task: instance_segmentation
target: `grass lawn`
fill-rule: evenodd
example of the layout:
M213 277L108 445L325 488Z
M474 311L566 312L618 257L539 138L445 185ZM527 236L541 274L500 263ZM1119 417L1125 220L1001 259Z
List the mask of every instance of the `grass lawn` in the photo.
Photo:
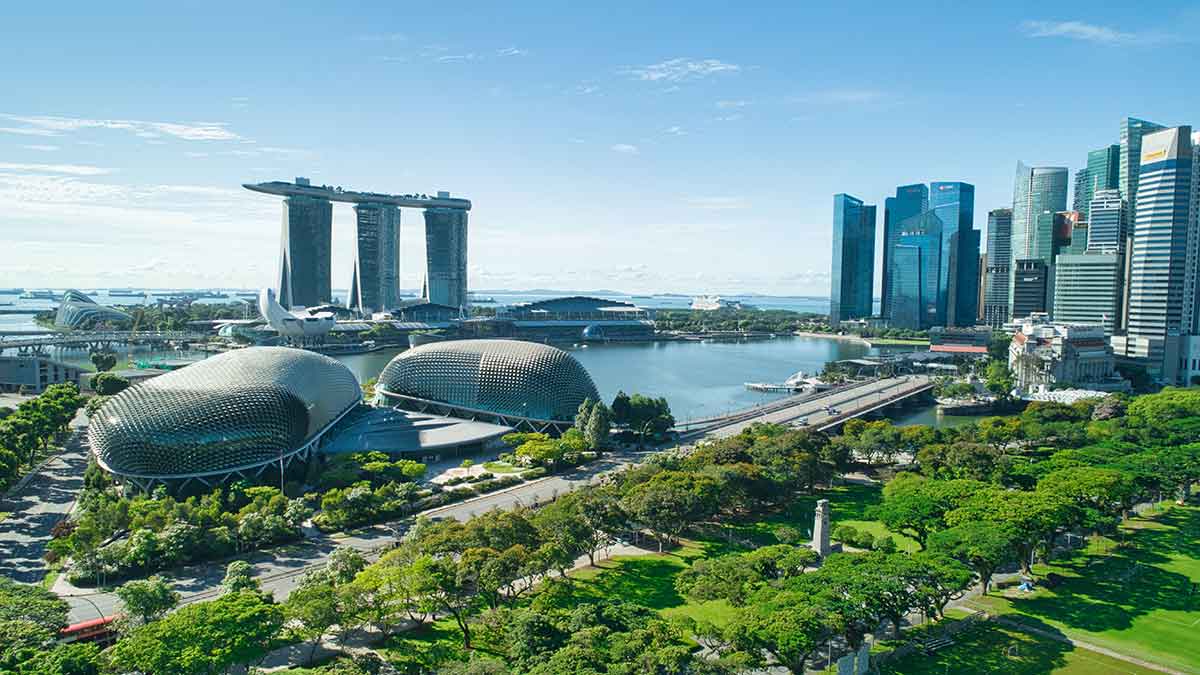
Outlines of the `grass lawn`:
M1043 588L1024 594L1014 589L1006 590L1004 598L998 595L972 600L974 606L1049 630L1058 630L1074 638L1184 671L1200 671L1200 595L1190 596L1191 585L1200 581L1200 508L1176 506L1158 515L1131 520L1123 529L1132 545L1124 547L1092 546L1073 557L1034 567L1038 577L1054 571L1066 580L1053 590Z
M942 675L946 673L1002 673L1016 675L1041 675L1050 673L1064 675L1111 675L1124 674L1149 675L1157 672L1094 652L1044 637L1034 636L990 622L983 622L978 627L955 636L955 645L943 649L930 656L917 653L886 665L880 671L887 675Z
M489 461L482 465L485 470L494 474L506 474L515 473L526 470L525 468L515 466L506 462L494 461Z

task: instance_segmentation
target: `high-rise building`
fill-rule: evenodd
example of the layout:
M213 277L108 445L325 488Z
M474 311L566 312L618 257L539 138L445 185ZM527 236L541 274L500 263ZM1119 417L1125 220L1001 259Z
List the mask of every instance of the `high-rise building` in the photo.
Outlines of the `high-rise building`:
M998 329L1009 319L1009 287L1010 283L1012 210L1007 208L989 210L987 230L987 248L988 262L984 295L983 319L986 324Z
M928 210L929 200L929 188L923 184L913 184L896 187L896 196L885 198L884 213L883 252L882 261L881 316L887 319L891 317L891 304L893 293L891 286L893 258L899 235L899 228L901 223Z
M429 208L425 210L425 222L427 269L425 283L425 296L429 302L459 308L466 308L468 293L467 262L467 212L461 209L441 208Z
M1104 327L1106 336L1111 336L1119 326L1122 298L1122 257L1115 253L1062 254L1055 260L1054 287L1054 319L1055 323L1100 325Z
M1011 253L1013 262L1010 269L1014 276L1009 289L1010 311L1017 312L1017 305L1014 296L1018 263L1031 260L1041 260L1044 269L1053 263L1055 214L1066 210L1068 171L1062 167L1030 167L1018 161L1014 191L1012 226ZM1026 316L1013 313L1013 319ZM1048 311L1044 305L1038 311Z
M1100 190L1119 189L1119 175L1120 145L1114 144L1088 152L1087 166L1076 173L1075 192L1072 209L1082 213L1084 221L1089 221L1089 208L1095 193Z
M939 324L939 285L942 249L943 225L940 219L930 210L902 221L897 226L897 243L894 251L891 283L893 304L889 324L894 327L915 330L923 330Z
M872 309L876 221L876 207L847 194L839 193L834 198L833 243L831 279L831 303L830 324L835 327L845 320L867 317L871 315Z
M1050 267L1039 258L1016 260L1013 265L1013 277L1011 315L1014 319L1021 319L1036 313L1045 313L1047 309L1047 293Z
M1126 205L1117 189L1097 190L1089 206L1090 216L1086 248L1089 252L1124 253L1126 247L1127 229Z
M1127 210L1131 219L1136 212L1136 208L1142 141L1144 135L1166 129L1163 125L1135 118L1129 117L1121 121L1120 134L1118 180L1118 188L1127 205Z
M1197 222L1192 210L1195 199L1192 132L1190 126L1181 126L1142 135L1129 279L1128 327L1123 346L1124 355L1144 364L1149 374L1162 382L1172 384L1179 381L1180 367L1188 360L1186 336L1194 334L1196 326L1196 273L1187 269L1188 264L1200 264L1200 260L1188 260L1189 238L1196 238Z
M354 267L347 306L363 314L391 309L399 304L399 251L400 209L394 205L369 203L355 204L357 230L355 240Z
M963 182L933 182L930 187L930 211L942 222L942 263L939 272L938 296L939 314L936 325L947 326L974 326L978 312L978 271L980 244L980 233L973 228L974 186Z
M283 205L281 247L277 280L279 303L287 308L312 307L331 302L332 207L330 200L300 195L292 195L285 199ZM307 179L297 179L298 184L307 185Z

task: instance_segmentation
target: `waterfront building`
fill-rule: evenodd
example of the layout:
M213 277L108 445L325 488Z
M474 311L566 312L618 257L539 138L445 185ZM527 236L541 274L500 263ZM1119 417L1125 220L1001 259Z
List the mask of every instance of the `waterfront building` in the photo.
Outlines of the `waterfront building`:
M1047 296L1050 268L1043 260L1035 258L1016 260L1012 269L1011 314L1015 319L1027 317L1035 313L1047 313Z
M895 196L886 198L884 211L881 302L881 316L885 319L891 318L891 306L894 292L892 288L892 269L896 247L898 243L901 223L928 210L929 204L929 188L923 184L912 184L897 187Z
M1082 212L1084 220L1090 222L1090 204L1096 192L1103 190L1119 190L1119 178L1120 144L1114 144L1088 152L1087 165L1076 173L1075 191L1072 209Z
M90 448L99 466L119 479L148 492L161 483L182 491L193 482L205 487L227 480L251 480L267 471L285 469L295 461L306 461L316 450L326 432L362 402L362 390L349 368L332 358L304 350L281 347L249 347L219 354L148 380L118 394L105 403L102 414L93 417L87 430Z
M399 255L400 209L394 205L368 202L355 205L356 227L354 266L347 306L364 316L394 308L399 303Z
M1106 340L1103 327L1094 325L1065 324L1049 321L1045 314L1036 314L1021 321L1010 345L1008 361L1017 388L1026 392L1054 387L1071 386L1100 391L1130 391L1129 383L1116 373L1116 360L1112 349Z
M872 308L876 219L876 207L849 195L840 193L834 196L833 248L831 276L831 296L830 325L836 327L844 320L866 317L872 315Z
M898 224L897 241L893 257L891 290L893 298L889 323L892 327L914 330L924 330L939 323L939 273L941 266L942 242L942 224L939 218L929 210Z
M586 398L596 402L600 398L591 376L569 353L551 346L523 341L522 340L459 340L428 343L403 352L392 359L379 376L376 399L380 405L398 406L408 410L482 421L528 431L560 433L570 428L580 405Z
M972 326L970 327L933 327L929 329L930 351L953 354L987 354L993 330L987 326Z
M327 335L333 330L336 324L336 316L328 312L317 312L308 309L286 310L277 300L273 289L265 288L260 291L259 302L259 311L269 327L277 332L279 336L292 343L309 345L322 343Z
M1142 140L1145 135L1165 129L1163 125L1131 117L1121 121L1120 136L1118 178L1118 188L1122 198L1126 200L1127 210L1131 219L1136 212L1136 206L1141 160Z
M942 222L941 259L938 284L938 316L935 325L952 326L974 326L978 313L978 272L980 245L980 232L973 229L974 186L963 182L932 182L930 192L930 211Z
M64 293L56 312L54 323L56 327L70 329L93 329L106 327L128 329L132 323L132 318L129 314L111 307L100 305L90 297L77 290L71 289Z
M495 317L480 317L464 322L461 327L464 335L479 337L501 337L567 343L586 341L644 341L654 338L654 312L630 303L584 296L571 296L534 302L520 303L498 309Z
M1000 328L1009 317L1009 287L1010 283L1012 210L1007 208L989 210L987 230L987 253L988 259L983 306L983 322L994 328Z
M424 212L427 267L425 282L425 299L433 303L463 308L468 305L468 279L467 256L468 230L467 212L461 209L441 208L428 208Z
M1054 234L1055 214L1066 210L1068 171L1062 167L1030 167L1018 161L1014 191L1011 245L1012 264L1009 297L1011 316L1018 318L1015 294L1017 269L1022 261L1041 260L1043 269L1052 265L1054 254ZM1039 311L1047 310L1044 303Z
M70 383L79 388L82 384L82 377L85 373L82 368L39 355L27 356L23 355L9 356L0 355L0 392L11 392L23 394L40 394L48 387L55 384Z
M1122 257L1116 253L1089 253L1080 254L1063 254L1056 258L1054 276L1054 321L1060 323L1087 324L1103 326L1106 336L1111 336L1119 327L1122 308Z
M298 194L288 196L283 203L282 233L277 282L279 302L287 309L315 306L331 302L332 203L327 199ZM310 183L304 178L296 178L297 185L306 186Z
M1191 340L1185 338L1197 334L1197 277L1195 267L1200 265L1196 252L1198 223L1194 209L1195 195L1193 144L1191 126L1181 126L1146 134L1141 139L1141 152L1129 274L1129 304L1126 336L1116 342L1126 357L1144 365L1151 376L1166 384L1179 383L1187 370Z

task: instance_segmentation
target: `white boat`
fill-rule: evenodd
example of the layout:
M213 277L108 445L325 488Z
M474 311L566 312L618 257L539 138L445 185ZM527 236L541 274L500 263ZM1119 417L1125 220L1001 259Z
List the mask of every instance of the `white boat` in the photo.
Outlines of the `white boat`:
M715 295L695 296L691 303L691 309L702 311L713 311L725 309L739 310L754 309L754 306L733 300L727 300Z

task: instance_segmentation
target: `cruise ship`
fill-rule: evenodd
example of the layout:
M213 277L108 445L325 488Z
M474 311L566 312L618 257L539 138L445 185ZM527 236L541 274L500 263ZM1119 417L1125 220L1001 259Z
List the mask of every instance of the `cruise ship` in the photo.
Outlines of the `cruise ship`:
M754 309L753 305L746 304L739 301L727 300L715 295L695 296L691 303L691 309L703 311L712 311L724 309L742 310L749 309Z

